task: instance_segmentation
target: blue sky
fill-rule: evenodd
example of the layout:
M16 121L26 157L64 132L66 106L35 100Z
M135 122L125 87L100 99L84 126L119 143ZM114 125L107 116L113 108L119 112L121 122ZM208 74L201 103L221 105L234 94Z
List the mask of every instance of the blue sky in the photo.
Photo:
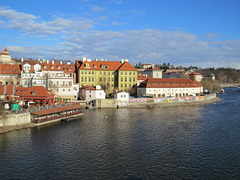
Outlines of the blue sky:
M129 62L134 65L139 62L157 64L168 63L176 65L188 66L193 65L201 67L229 67L240 68L240 0L60 0L43 0L39 1L25 0L18 1L8 0L0 0L0 51L3 51L6 46L12 57L56 59L71 60L80 59L84 56L93 59L97 58L100 59L114 60L129 59Z

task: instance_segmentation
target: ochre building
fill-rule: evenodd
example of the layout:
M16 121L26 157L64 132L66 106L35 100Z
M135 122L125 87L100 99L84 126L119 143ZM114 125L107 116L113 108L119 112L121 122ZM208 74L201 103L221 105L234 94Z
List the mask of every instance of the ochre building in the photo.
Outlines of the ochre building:
M120 61L110 61L102 60L100 61L83 58L83 60L76 60L76 66L79 85L80 89L83 86L90 85L94 86L99 85L104 89L107 94L112 93L115 91L130 91L134 92L136 90L137 78L137 71L128 61L123 59Z

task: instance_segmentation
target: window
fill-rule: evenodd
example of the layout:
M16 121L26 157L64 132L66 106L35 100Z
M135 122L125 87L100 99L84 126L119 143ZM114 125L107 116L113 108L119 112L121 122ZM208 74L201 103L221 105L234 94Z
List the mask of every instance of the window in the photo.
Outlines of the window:
M92 74L94 74L94 71L92 71Z
M70 92L70 89L67 90Z
M89 71L89 74L91 74L91 71Z
M44 70L45 69L48 67L44 66Z
M94 77L92 77L92 81L94 81Z
M108 78L108 81L110 81L110 78Z
M123 75L123 72L121 72L121 75Z
M114 81L114 78L112 78L112 81Z
M131 72L129 72L129 75L131 75Z
M91 97L91 95L88 96Z
M87 71L85 71L85 74L87 74Z
M100 76L99 81L102 81L102 78Z
M125 78L125 82L127 82L127 78Z
M123 87L123 84L121 84L121 87Z
M106 72L104 72L104 75L106 75Z
M81 74L83 74L83 71L81 71Z
M89 76L89 82L91 82L91 78Z
M51 69L54 69L54 66L51 66Z
M123 78L121 78L121 82L123 82Z
M85 82L87 82L87 77L85 77Z
M102 75L102 72L100 72L100 75Z
M108 72L108 75L110 75L110 72Z
M125 84L125 87L127 87L127 84Z
M133 75L135 75L135 72L133 72Z
M129 82L131 82L131 78L129 78Z
M127 75L127 72L125 72L125 75Z
M83 77L82 76L81 81L83 81Z
M135 78L133 78L133 82L135 82Z
M63 89L63 92L65 92L65 89Z

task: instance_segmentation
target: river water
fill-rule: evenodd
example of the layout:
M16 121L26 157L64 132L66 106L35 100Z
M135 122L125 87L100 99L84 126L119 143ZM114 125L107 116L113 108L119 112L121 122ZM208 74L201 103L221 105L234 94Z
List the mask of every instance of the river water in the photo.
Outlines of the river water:
M61 122L41 127L9 132L10 133L0 134L0 179L105 179L119 179L130 180L153 179L240 179L240 89L234 88L227 88L225 94L219 95L222 100L213 104L201 106L167 107L151 109L120 109L86 110L84 116L78 120L69 122Z

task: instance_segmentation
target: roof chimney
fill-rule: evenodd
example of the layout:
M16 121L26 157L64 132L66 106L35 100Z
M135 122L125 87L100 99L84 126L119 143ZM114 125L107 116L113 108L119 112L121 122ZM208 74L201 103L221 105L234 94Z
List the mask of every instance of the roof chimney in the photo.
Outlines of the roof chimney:
M96 61L98 61L97 57L95 60Z
M87 61L86 60L86 57L83 57L83 62Z
M121 59L121 63L123 64L124 63L124 59Z
M49 64L49 60L47 60L47 64Z
M54 60L52 60L52 64L54 64Z
M63 62L61 59L60 62L61 66Z

